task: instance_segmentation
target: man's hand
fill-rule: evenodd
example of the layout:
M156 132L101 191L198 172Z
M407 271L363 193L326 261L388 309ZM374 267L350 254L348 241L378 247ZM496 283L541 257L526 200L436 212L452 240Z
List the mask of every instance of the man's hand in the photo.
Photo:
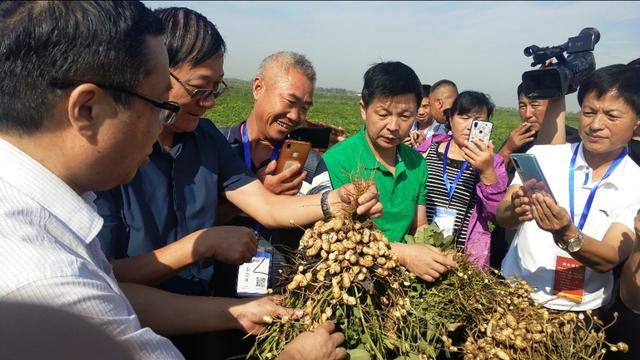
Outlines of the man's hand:
M277 162L274 160L269 163L265 168L259 169L256 175L263 184L266 189L275 194L280 195L297 195L302 185L302 183L307 174L299 164L293 166L276 175L269 175L275 170Z
M347 353L345 348L339 346L344 340L344 335L339 332L335 332L335 324L331 321L326 321L312 332L304 332L297 336L292 342L285 346L284 350L277 359L282 360L326 360L341 359L345 358Z
M525 144L530 142L534 140L535 131L531 129L531 124L527 122L523 122L511 132L503 148L507 149L509 154L523 146Z
M264 329L264 325L269 323L271 319L276 317L281 318L286 316L290 319L297 319L303 315L303 311L299 309L291 309L280 306L276 303L274 297L268 296L252 299L243 299L240 304L229 307L230 314L236 319L238 328L248 334L257 335Z
M409 134L403 141L404 144L413 148L416 148L425 141L425 137L422 131L413 131L409 133Z
M366 215L372 218L376 218L382 216L382 205L379 201L379 196L377 188L373 182L371 182L366 192L357 199L358 205L355 212L359 215ZM353 184L347 184L334 191L330 195L330 204L337 202L341 203L341 207L347 206L351 203L353 195L355 192L355 188ZM333 198L337 194L338 199Z
M319 126L321 127L328 128L331 130L330 135L329 147L330 147L338 142L342 141L346 139L346 135L345 131L342 127L338 127L334 125L325 123L323 122L319 122Z
M518 216L518 221L523 222L533 220L531 205L531 199L527 196L523 187L522 186L512 194L511 199L511 205L513 210Z
M570 215L567 210L557 205L553 199L546 195L539 193L531 195L532 209L532 215L538 226L542 229L553 234L556 240L566 240L576 235L578 230L573 224Z
M216 226L194 232L193 235L197 237L194 242L194 251L197 259L213 257L222 262L229 264L242 264L250 260L257 252L257 241L251 229L240 226Z
M451 267L458 266L453 259L453 254L446 254L439 249L430 245L424 244L413 244L391 243L392 250L397 254L399 263L404 266L415 275L428 282L433 282Z
M468 161L471 166L479 172L480 176L480 180L484 183L489 185L495 183L497 179L493 165L493 158L494 154L493 150L494 148L493 143L490 139L489 144L485 144L480 140L476 140L472 143L465 143L462 148L464 158Z

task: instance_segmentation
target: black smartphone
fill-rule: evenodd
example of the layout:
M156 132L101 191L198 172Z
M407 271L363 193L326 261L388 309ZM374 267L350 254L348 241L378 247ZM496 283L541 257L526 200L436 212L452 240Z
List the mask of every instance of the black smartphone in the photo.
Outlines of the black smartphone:
M327 149L329 145L331 130L332 129L320 127L303 127L294 130L287 135L287 138L293 140L307 142L311 143L311 148L322 149Z

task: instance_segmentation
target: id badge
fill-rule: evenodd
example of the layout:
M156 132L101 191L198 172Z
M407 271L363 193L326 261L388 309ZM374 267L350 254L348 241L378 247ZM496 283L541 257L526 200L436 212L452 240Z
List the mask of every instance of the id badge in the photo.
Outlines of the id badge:
M270 265L272 257L271 254L265 251L258 251L255 257L253 257L251 261L240 265L238 274L237 285L237 292L238 296L259 296L266 295L268 290L268 285Z
M436 207L435 211L434 222L443 232L444 236L448 236L453 235L454 230L455 226L455 221L457 212L453 209L442 207Z
M554 279L554 285L553 289L557 296L573 301L577 303L581 303L583 299L585 276L586 269L584 265L574 258L569 257L557 256L556 261L556 265Z

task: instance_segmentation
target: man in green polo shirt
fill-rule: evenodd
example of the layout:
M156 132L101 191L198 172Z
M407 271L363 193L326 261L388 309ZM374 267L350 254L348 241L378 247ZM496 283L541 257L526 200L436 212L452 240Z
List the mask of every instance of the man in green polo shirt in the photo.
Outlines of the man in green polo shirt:
M428 173L426 164L420 155L402 142L408 135L413 125L422 96L421 84L415 72L405 64L398 62L384 62L372 66L365 74L361 100L359 104L365 125L359 133L335 145L325 153L324 158L334 187L353 182L354 177L358 176L363 179L373 179L378 189L381 202L384 208L383 215L374 221L392 244L392 248L397 254L400 262L417 275L428 281L433 281L449 267L455 265L452 257L431 246L403 243L404 234L413 233L421 227L427 225L425 202L426 196L426 182Z

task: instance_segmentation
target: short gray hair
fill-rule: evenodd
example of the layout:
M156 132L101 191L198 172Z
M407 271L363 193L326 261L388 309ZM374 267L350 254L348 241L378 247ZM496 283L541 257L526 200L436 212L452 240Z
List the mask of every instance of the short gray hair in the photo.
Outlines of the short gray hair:
M316 78L316 73L312 64L304 55L298 53L287 51L281 51L270 55L263 59L259 67L256 77L262 77L267 69L273 66L277 66L282 70L286 72L290 71L292 68L300 71L311 81L315 84Z

